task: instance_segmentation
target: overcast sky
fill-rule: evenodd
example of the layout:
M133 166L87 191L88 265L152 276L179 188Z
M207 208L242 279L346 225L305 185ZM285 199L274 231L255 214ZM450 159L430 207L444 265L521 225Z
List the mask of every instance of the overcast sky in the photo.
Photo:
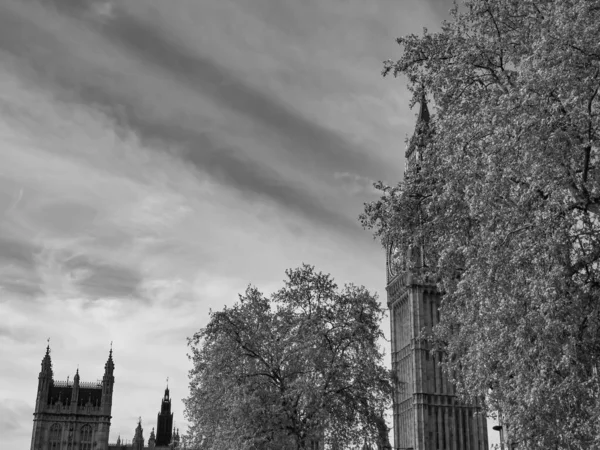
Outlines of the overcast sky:
M131 439L140 415L146 440L155 422L166 380L169 376L176 426L185 431L182 399L188 392L186 338L207 323L208 311L233 303L250 282L268 294L281 286L285 269L307 262L341 282L361 283L385 300L384 252L357 220L364 202L376 198L372 181L396 182L402 175L405 138L414 128L416 111L410 111L404 81L381 78L382 60L400 56L395 37L438 27L452 4L446 0L15 0L0 0L0 318L0 435L5 446L25 450L30 444L38 372L49 336L56 379L72 378L78 366L82 381L99 380L113 340L116 379L110 440Z

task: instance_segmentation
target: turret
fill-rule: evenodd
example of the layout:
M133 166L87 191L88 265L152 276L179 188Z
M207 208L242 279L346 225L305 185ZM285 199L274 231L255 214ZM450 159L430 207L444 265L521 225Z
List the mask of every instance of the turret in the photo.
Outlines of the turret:
M180 443L179 429L177 428L176 430L174 427L173 434L173 448L178 448Z
M108 359L105 365L105 370L102 382L102 399L101 403L103 408L106 415L110 415L112 407L112 397L114 382L114 364L112 356L112 343Z
M53 382L53 375L52 364L50 355L51 351L48 343L45 355L42 360L41 365L41 370L38 377L38 387L35 411L38 412L44 408L48 400L49 391L50 387Z
M162 400L160 413L158 414L157 421L157 429L156 446L167 446L172 442L172 438L173 415L171 412L171 401L168 383Z
M141 424L141 416L135 431L134 437L132 443L132 449L135 450L142 450L144 449L144 445L143 430Z
M153 426L148 442L148 448L155 448L156 444L156 440L154 428Z
M78 405L79 401L79 386L80 378L79 373L77 367L77 370L73 380L73 383L71 397L71 404L70 408L72 412L76 412L77 410Z

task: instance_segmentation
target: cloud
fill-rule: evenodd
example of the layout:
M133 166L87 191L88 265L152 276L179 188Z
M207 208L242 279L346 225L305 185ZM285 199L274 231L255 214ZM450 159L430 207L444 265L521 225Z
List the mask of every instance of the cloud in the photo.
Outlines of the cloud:
M115 121L118 126L135 132L148 147L157 150L166 150L192 164L200 171L247 196L263 197L312 219L349 230L359 230L355 220L344 216L323 205L317 196L300 181L284 175L263 160L257 160L249 149L239 149L229 144L209 129L177 114L166 116L146 107L147 100L135 88L125 95L119 84L109 80L108 75L112 70L104 66L94 73L95 67L76 58L70 46L62 43L62 39L73 39L47 30L48 26L37 23L41 18L33 14L29 15L13 5L4 16L9 18L7 26L0 27L12 37L4 49L27 60L37 71L38 78L44 73L41 83L52 82L59 93L77 93L76 101L97 107ZM175 77L175 81L159 81L161 85L172 86L174 82L183 82L198 91L198 100L207 97L259 124L278 137L280 150L317 167L333 169L334 165L366 168L371 165L368 158L340 135L307 119L303 115L233 75L207 56L199 56L172 41L155 27L126 13L122 13L101 28L104 38L72 25L71 33L83 33L102 51L117 51L104 41L113 41L129 55L162 69L168 79ZM9 28L19 26L24 32L16 33ZM56 23L63 23L66 19L58 17Z
M26 271L31 271L35 270L35 260L36 246L29 241L25 241L18 238L5 235L4 236L0 235L0 264L3 266L13 266Z
M353 195L360 194L379 195L380 191L376 190L373 185L375 181L359 175L346 172L335 172L333 177L343 185L345 189L349 190Z
M30 297L37 295L41 293L40 286L41 281L37 269L35 255L40 249L29 240L24 240L14 235L10 235L8 229L4 228L4 235L0 234L0 298L5 297L7 293L17 294L21 296Z
M33 412L33 408L30 403L19 399L9 398L2 398L0 401L0 432L3 436L17 434L22 435L30 431L30 426L25 427L25 423L29 423Z
M168 34L160 23L149 23L124 12L103 28L103 34L136 57L164 71L179 81L188 85L208 97L264 126L272 132L276 133L287 141L280 148L284 151L294 152L303 151L303 157L314 160L315 165L325 165L325 167L360 168L364 169L373 165L373 159L368 157L362 148L358 148L339 134L321 125L310 120L301 113L272 95L256 88L245 79L222 66L209 55L192 51L172 33Z
M32 218L39 220L44 221L44 226L50 231L66 235L73 235L89 228L93 224L98 212L93 206L69 200L48 203L36 210Z
M138 295L138 287L142 279L141 275L137 272L126 266L120 265L115 265L101 261L93 261L90 257L83 255L77 255L64 260L63 266L66 273L76 287L80 289L83 294L94 299L109 297L132 297Z

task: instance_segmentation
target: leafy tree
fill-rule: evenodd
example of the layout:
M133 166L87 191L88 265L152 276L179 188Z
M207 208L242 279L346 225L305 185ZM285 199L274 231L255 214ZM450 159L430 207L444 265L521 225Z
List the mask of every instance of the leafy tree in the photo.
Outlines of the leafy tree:
M361 448L363 444L379 441L380 448L390 448L383 413L389 405L390 392L389 375L381 363L382 355L377 343L382 334L379 325L384 313L376 298L363 287L348 285L340 290L330 276L315 272L313 267L305 265L297 269L288 271L284 287L268 298L254 287L249 287L233 307L210 313L210 322L189 340L193 368L190 372L190 395L185 401L186 415L191 423L187 444L203 449L253 449L278 450L311 448L311 442L319 441L344 449Z
M596 0L471 0L456 8L441 32L397 39L403 50L400 60L385 62L384 74L405 75L415 103L426 94L436 107L428 124L421 124L409 145L418 147L416 163L397 187L380 184L382 199L367 205L362 219L365 226L373 229L384 245L398 241L426 248L424 264L412 269L436 278L444 295L441 308L442 323L433 331L437 349L445 351L447 372L465 396L485 396L488 412L501 410L520 449L587 449L600 444L600 380L597 373L600 360L600 176L598 151L600 64L600 2Z

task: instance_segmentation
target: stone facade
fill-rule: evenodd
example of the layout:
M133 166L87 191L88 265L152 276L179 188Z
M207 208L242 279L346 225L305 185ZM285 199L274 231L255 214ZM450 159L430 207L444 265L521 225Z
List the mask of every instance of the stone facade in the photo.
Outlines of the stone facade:
M434 283L427 279L420 278L418 269L424 266L424 249L418 243L408 246L392 244L388 248L388 274L387 295L391 324L392 368L394 387L393 410L394 448L400 450L488 450L488 443L486 419L479 411L477 405L465 405L458 401L454 388L441 369L440 356L432 353L427 342L419 339L422 330L429 330L439 322L439 311L441 296ZM423 97L415 134L406 152L407 170L417 170L423 144L423 135L429 121L429 113Z
M42 362L39 375L31 445L31 450L140 450L149 448L157 450L179 448L179 430L172 429L173 417L168 385L167 386L158 418L158 425L163 431L162 445L158 443L153 428L147 446L144 445L143 431L140 420L134 434L134 438L130 444L121 443L120 436L116 444L109 445L109 439L114 381L114 363L111 349L106 363L103 379L96 382L81 382L78 368L72 381L62 381L54 380L49 345Z
M100 381L89 383L81 382L78 369L72 381L54 381L49 345L43 359L39 377L31 445L31 450L52 450L56 449L79 450L106 450L108 446L114 379L113 373L114 367L111 349L105 368L104 378Z

